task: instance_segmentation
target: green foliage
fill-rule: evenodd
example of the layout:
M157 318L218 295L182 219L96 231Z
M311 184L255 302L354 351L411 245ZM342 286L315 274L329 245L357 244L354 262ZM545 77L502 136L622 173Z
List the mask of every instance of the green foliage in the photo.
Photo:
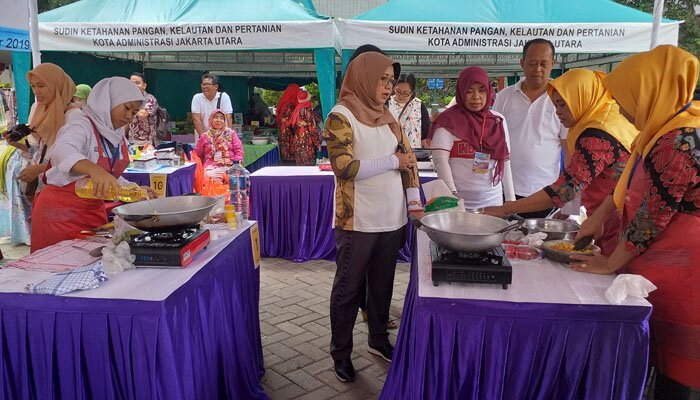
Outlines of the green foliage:
M38 9L39 13L50 10L70 4L75 2L79 0L37 0Z
M254 88L256 93L260 93L263 99L268 105L272 107L276 107L284 91L277 91L258 88ZM319 87L317 83L311 83L304 86L304 87L311 96L313 104L318 104L320 97L320 91Z
M694 7L700 4L700 0L667 0L665 2L663 18L685 21L680 25L679 34L679 47L680 47L696 55L700 55L700 25L695 17ZM653 13L654 0L614 0L615 2L641 10L648 13Z
M439 107L444 107L452 98L455 94L457 80L445 78L443 84L443 89L437 90L432 90L428 88L427 78L417 78L416 87L416 96L428 107L435 101Z
M276 107L282 95L283 91L278 91L263 89L255 88L255 92L261 93L262 99L271 107Z

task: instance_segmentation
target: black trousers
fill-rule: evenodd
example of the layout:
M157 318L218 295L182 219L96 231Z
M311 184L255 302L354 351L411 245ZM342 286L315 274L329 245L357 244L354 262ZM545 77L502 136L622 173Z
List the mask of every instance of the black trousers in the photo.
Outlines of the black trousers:
M387 324L398 252L405 241L405 227L398 230L389 232L368 233L335 229L335 235L337 252L336 257L337 268L330 299L331 339L330 353L334 361L351 357L353 345L353 331L361 298L360 293L366 277L367 293L367 303L366 310L368 317L369 337L368 341L370 346L381 346L388 343Z
M518 213L519 216L523 218L529 219L530 218L544 218L546 217L552 212L553 208L551 208L541 211L530 212L524 213ZM517 201L518 200L527 197L525 196L515 195Z

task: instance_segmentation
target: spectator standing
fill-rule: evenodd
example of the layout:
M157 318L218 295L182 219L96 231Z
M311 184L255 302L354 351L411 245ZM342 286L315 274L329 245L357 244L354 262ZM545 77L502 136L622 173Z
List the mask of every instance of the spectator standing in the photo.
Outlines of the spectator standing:
M525 77L514 85L506 88L497 94L493 110L503 114L509 127L510 144L511 152L510 156L515 194L518 199L531 195L556 181L559 175L562 149L566 149L566 129L557 117L555 108L547 93L547 86L555 60L555 49L550 41L543 39L534 39L525 44L520 64ZM520 214L524 217L544 217L550 213L551 209L542 211Z

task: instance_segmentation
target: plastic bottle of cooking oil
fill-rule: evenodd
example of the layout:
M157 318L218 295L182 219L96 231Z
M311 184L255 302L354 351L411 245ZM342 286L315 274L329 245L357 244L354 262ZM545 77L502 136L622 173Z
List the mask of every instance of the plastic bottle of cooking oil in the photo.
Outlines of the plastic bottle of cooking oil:
M76 182L75 190L77 195L82 198L99 199L114 201L116 197L120 202L134 202L147 199L147 194L146 190L142 188L135 183L130 182L130 183L120 186L118 196L116 196L113 189L110 189L109 195L105 197L98 197L93 194L93 181L89 178L82 178Z

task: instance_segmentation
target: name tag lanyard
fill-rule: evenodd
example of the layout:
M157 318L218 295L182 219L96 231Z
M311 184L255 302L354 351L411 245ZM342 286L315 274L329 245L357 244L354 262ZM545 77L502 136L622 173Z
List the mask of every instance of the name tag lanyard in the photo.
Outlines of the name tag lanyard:
M102 146L106 151L110 167L110 172L113 176L114 169L117 159L118 161L120 149L121 150L120 145L115 146L111 151L111 158L110 155L110 149L112 147L110 142L108 147L107 143L102 135L99 135Z

